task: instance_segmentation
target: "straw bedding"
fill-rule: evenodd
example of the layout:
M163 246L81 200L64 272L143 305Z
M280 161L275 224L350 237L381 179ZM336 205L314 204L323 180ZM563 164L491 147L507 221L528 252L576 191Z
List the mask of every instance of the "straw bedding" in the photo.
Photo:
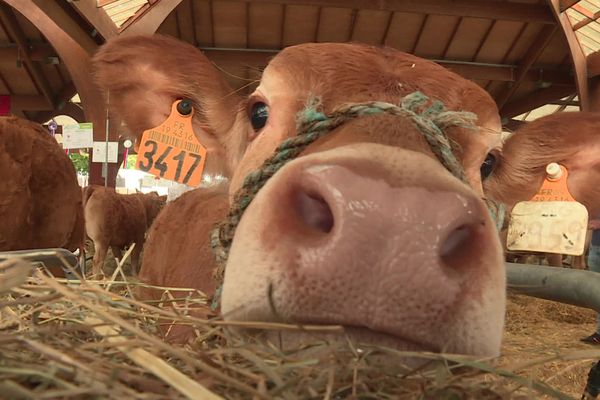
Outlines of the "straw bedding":
M0 398L51 399L180 399L261 399L265 398L302 399L514 399L547 398L568 399L572 396L533 378L530 372L549 364L580 365L586 374L593 358L600 358L600 351L592 350L531 354L514 358L507 356L498 360L479 360L462 356L423 354L415 355L427 361L426 368L411 369L403 366L400 353L393 350L357 345L347 341L330 342L315 338L314 342L297 349L283 351L273 344L227 329L231 324L217 319L209 320L186 316L191 307L204 307L210 315L203 293L196 293L179 302L169 300L176 289L165 287L165 300L159 304L149 304L134 299L132 295L136 282L124 282L120 264L111 279L103 282L59 280L48 276L21 261L8 261L0 265ZM157 326L159 319L194 325L196 339L184 345L170 344L162 340ZM303 327L279 324L252 324L258 330L291 329L319 332L341 332L342 327ZM388 361L381 364L381 355Z

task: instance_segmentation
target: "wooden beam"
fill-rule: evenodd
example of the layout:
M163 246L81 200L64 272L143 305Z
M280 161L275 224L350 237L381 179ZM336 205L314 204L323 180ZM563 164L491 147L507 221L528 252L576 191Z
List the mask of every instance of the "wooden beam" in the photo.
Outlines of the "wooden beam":
M64 107L60 110L54 110L42 111L35 113L31 115L30 119L41 124L59 115L67 115L73 118L78 122L85 122L86 120L83 110L80 106L71 102L67 102Z
M47 101L46 97L39 95L10 95L11 105L11 111L15 110L27 111L31 111L50 110L54 109L53 105Z
M183 0L161 0L151 4L144 12L142 15L137 16L137 18L132 18L132 22L124 24L121 28L121 35L144 34L152 34L156 32L160 26L168 16Z
M600 112L600 76L597 76L589 80L590 100L590 111Z
M28 47L29 55L32 61L38 62L42 62L47 61L49 57L58 57L55 51L50 44L44 43L35 44L29 43L27 47ZM0 60L15 59L16 61L19 51L17 45L12 43L0 43Z
M44 96L38 95L11 95L11 109L17 111L17 110L24 111L44 111L51 114L54 113L55 115L60 114L65 107L69 104L69 100L76 94L76 89L73 82L70 82L63 86L54 100L53 104L51 104L46 100Z
M551 103L554 104L559 105L559 106L555 112L561 112L565 110L567 106L575 106L580 107L580 105L578 101L574 101L575 96L576 98L576 93L573 93L564 100L556 101Z
M530 69L540 56L549 43L557 29L556 25L551 25L543 27L530 47L517 68L516 73L515 81L510 83L496 98L496 101L499 109L501 109L517 90L519 86L525 79Z
M560 12L563 12L574 5L576 5L581 0L560 0L559 2Z
M70 2L71 6L85 19L86 19L91 26L103 37L105 41L118 35L118 28L103 8L97 7L96 0L77 0L79 1Z
M517 66L478 63L470 62L457 62L445 60L431 60L445 67L468 79L477 80L489 80L509 82L514 82L517 75ZM256 68L263 68L268 64L269 60L275 56L278 51L274 50L263 51L259 50L214 48L202 47L200 48L209 59L219 66L240 65ZM528 70L523 79L536 82L543 82L556 85L573 85L573 80L569 70L557 70L536 68Z
M553 101L550 104L562 106L579 106L579 101L573 99L576 97L576 93L574 93L565 100L561 100Z
M586 18L573 25L573 30L576 31L600 18L600 11L593 13L585 8L577 4L572 7L572 9L578 12L586 17Z
M44 74L39 64L35 63L34 62L31 57L26 35L20 25L12 8L4 4L0 4L0 21L6 30L8 34L17 45L20 51L20 55L26 67L30 72L33 79L36 85L49 104L53 106L53 91L47 78Z
M97 5L98 8L103 7L107 5L109 5L118 1L120 0L97 0Z
M61 7L61 1L26 0L22 0L25 3L33 2L37 8L43 12L45 16L53 20L56 25L64 32L90 55L94 53L98 49L98 44L96 40L92 35L92 29L87 30L81 26L82 25L73 18L77 14L75 10ZM31 22L39 29L39 22L35 20ZM13 0L2 0L12 5L15 4ZM12 6L19 10L20 7ZM56 43L52 43L54 46L56 49Z
M575 78L580 105L582 111L586 111L590 109L590 104L588 82L588 77L586 57L578 40L568 17L566 13L560 13L560 7L559 0L548 0L551 5L551 9L555 18L559 23L567 42L570 52L575 74Z
M473 0L391 0L381 0L377 1L369 0L278 0L277 4L292 5L311 5L323 7L331 7L390 11L423 14L428 14L503 20L549 24L555 24L552 14L547 5L510 2L495 2L491 5L489 1ZM272 4L273 0L252 0L253 3L263 2ZM216 0L220 1L236 1L234 0Z
M501 113L502 118L511 118L532 110L547 104L561 99L572 94L576 91L576 87L574 86L552 86L548 88L538 90L523 98L508 103L502 108Z

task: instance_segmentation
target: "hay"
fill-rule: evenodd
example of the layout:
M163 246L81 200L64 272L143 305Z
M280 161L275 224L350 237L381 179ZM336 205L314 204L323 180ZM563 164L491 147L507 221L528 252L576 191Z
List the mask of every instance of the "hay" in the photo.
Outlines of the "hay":
M495 360L480 360L464 356L398 352L394 350L315 338L314 342L299 348L285 351L272 344L229 329L233 325L263 330L299 330L318 333L342 332L342 327L303 327L282 324L236 323L190 317L189 310L206 308L206 315L210 314L205 298L199 291L181 301L166 301L157 305L138 301L131 297L131 288L140 283L117 281L69 281L52 278L38 271L31 277L26 277L30 267L20 262L0 264L0 398L43 399L63 398L70 399L219 399L308 398L331 399L481 399L572 398L546 384L530 378L527 371L534 367L561 360L583 362L600 357L600 351L589 350L560 354L546 355L539 359L500 368ZM194 326L196 339L185 345L170 344L162 340L158 324L164 320ZM427 361L426 368L410 369L402 363L408 354ZM173 293L179 289L165 288L165 292ZM383 354L387 362L380 363Z

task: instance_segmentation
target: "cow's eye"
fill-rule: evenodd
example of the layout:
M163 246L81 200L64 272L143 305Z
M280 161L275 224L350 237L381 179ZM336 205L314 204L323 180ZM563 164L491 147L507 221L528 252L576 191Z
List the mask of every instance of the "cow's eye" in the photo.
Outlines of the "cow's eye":
M481 166L480 169L481 176L482 180L485 179L491 175L495 168L497 163L497 159L492 153L488 153L485 160Z
M255 131L258 131L263 128L266 124L268 119L269 113L269 109L267 105L263 102L257 102L252 105L250 112L250 119L252 126Z

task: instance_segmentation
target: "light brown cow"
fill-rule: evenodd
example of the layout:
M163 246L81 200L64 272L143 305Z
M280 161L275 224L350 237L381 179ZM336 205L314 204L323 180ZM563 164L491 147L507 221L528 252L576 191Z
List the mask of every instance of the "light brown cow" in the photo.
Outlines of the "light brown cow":
M38 124L14 117L1 117L0 122L0 251L49 248L64 248L71 251L82 250L84 239L84 224L81 194L74 167L71 161L47 130Z
M139 263L139 257L143 247L146 232L166 201L166 196L160 196L155 192L148 193L122 194L117 193L114 189L96 185L89 185L84 192L84 206L87 234L94 243L93 272L94 276L99 277L103 276L103 266L107 251L110 246L114 256L120 260L122 256L121 250L132 243L136 244L131 256L132 275L136 275Z
M564 165L569 171L567 186L573 197L587 207L590 219L596 218L600 212L600 113L584 112L563 112L542 117L523 126L508 138L503 147L497 163L497 168L484 184L486 195L506 204L508 209L512 209L517 202L529 200L538 192L546 176L545 167L553 161ZM553 255L547 259L550 265L558 266L562 265L562 255Z
M110 84L113 76L133 75L132 94L118 100L124 114L132 114L126 105L140 100L160 108L162 119L175 97L192 97L215 141L220 142L234 172L229 194L236 193L246 175L260 166L283 140L296 136L296 116L315 98L325 114L348 102L382 101L397 104L402 97L419 90L452 110L468 110L477 114L480 129L449 128L447 132L472 188L464 184L441 165L413 120L407 116L373 115L354 119L333 130L276 173L261 190L245 212L237 229L224 277L221 308L225 318L232 319L344 325L350 338L399 348L487 355L499 354L505 302L505 279L501 249L495 228L482 200L480 168L489 152L499 143L500 120L494 102L485 91L438 65L398 51L353 44L307 44L286 48L269 63L257 89L248 99L239 98L225 86L212 65L189 46L166 38L134 37L113 40L96 56L96 65L114 100L117 87ZM163 250L151 259L163 259L164 265L142 272L151 283L171 284L176 282L210 288L211 282L193 282L190 266L171 262L170 255L185 250L165 242L176 227L168 223L167 213L183 212L203 195L191 192L165 209L163 229L158 225L152 235L163 241ZM215 221L214 207L197 206L187 219ZM195 268L212 267L199 247L190 249L199 255ZM209 233L206 225L187 237L188 244ZM299 339L296 334L284 333L283 341ZM158 125L158 120L138 126ZM129 86L122 82L120 89L125 92ZM158 243L148 243L148 250Z

